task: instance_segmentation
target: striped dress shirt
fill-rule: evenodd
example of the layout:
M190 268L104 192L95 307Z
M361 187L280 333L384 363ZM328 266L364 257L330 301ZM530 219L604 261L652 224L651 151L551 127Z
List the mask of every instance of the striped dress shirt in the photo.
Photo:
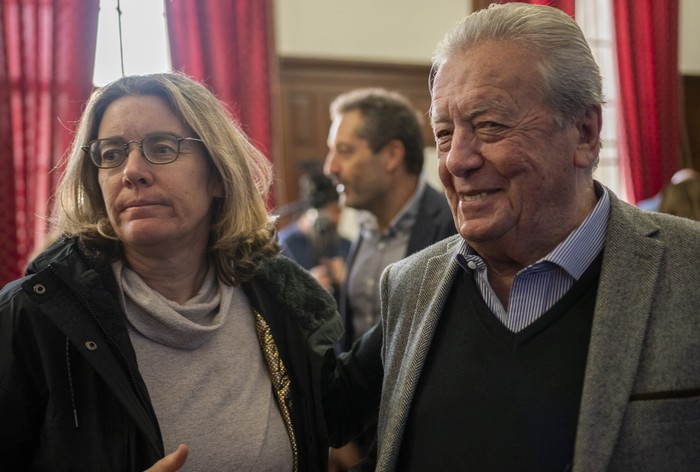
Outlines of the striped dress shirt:
M509 297L508 310L505 309L488 282L487 266L482 258L464 241L457 258L463 269L473 276L484 300L489 308L504 325L512 332L519 332L536 320L557 302L581 276L603 248L610 208L610 198L607 192L602 186L596 185L596 192L602 192L596 205L580 226L571 233L546 256L519 271L514 278Z

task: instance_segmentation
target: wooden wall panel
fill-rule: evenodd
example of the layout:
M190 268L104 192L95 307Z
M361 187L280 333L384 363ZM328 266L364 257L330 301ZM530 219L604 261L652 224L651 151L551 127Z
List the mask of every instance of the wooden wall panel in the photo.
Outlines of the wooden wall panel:
M472 11L476 11L481 9L486 8L492 3L496 3L492 0L472 0Z
M700 172L700 76L694 76L686 75L682 77L683 94L684 122L685 128L683 152L683 166L692 167Z

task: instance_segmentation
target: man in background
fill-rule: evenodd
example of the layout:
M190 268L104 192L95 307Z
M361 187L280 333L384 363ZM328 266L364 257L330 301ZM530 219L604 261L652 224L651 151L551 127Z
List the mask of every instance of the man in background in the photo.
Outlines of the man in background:
M695 179L700 178L700 174L695 169L687 167L688 168L682 168L674 173L671 178L669 183L665 185L675 185L690 179ZM641 209L649 211L659 211L660 204L662 199L663 188L658 193L649 198L637 202L636 206Z
M329 151L325 163L325 172L337 183L342 195L344 205L361 211L359 215L360 232L352 245L346 262L347 274L340 293L339 310L344 322L345 332L338 347L339 351L349 350L351 343L376 324L380 316L378 284L381 273L386 266L420 250L456 232L455 225L444 195L430 186L421 176L424 160L424 142L419 114L405 97L395 92L377 88L353 90L337 97L330 106L332 123L328 138ZM331 470L342 470L368 454L375 436L375 426L371 426L357 441L340 450L332 450L330 461Z
M340 350L348 350L353 341L372 327L379 319L378 283L381 273L386 266L420 250L456 232L453 219L444 195L427 184L421 176L424 160L424 142L419 114L405 97L395 92L377 88L356 89L337 97L330 106L332 123L328 138L329 151L325 163L325 171L337 184L342 194L344 206L363 211L359 215L360 235L353 243L348 256L346 282L342 289L339 309L345 324L345 331Z
M662 196L658 211L660 212L700 221L700 174L680 182L668 184L662 191Z
M279 231L279 241L284 255L294 260L311 273L321 285L337 297L339 293L339 289L345 278L345 263L350 247L350 241L339 234L338 229L342 211L336 186L320 169L311 168L300 177L301 198L304 210L298 218Z

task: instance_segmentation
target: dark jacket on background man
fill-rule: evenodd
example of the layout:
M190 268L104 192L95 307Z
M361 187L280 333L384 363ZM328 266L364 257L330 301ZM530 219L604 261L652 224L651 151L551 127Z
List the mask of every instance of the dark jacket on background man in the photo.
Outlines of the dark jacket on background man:
M135 353L128 335L126 317L119 303L119 289L110 265L88 258L75 239L58 241L37 259L28 271L31 275L7 285L0 293L0 470L89 470L144 471L164 455L161 431L146 386L138 370ZM290 381L290 395L279 397L285 386L271 382L279 400L287 404L297 449L298 471L326 471L328 451L320 394L324 358L340 336L341 328L332 298L316 286L312 278L295 264L280 256L268 261L252 280L242 285L254 311L269 328L279 355L268 368Z

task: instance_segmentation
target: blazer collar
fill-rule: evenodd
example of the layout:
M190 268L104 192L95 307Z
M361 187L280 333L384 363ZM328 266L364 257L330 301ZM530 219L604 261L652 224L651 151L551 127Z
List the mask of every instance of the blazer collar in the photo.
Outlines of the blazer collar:
M610 460L634 383L659 272L659 268L665 248L663 242L655 238L660 228L649 219L643 218L639 210L621 201L611 193L611 215L605 242L602 265L583 388L574 457L574 471L605 470Z

